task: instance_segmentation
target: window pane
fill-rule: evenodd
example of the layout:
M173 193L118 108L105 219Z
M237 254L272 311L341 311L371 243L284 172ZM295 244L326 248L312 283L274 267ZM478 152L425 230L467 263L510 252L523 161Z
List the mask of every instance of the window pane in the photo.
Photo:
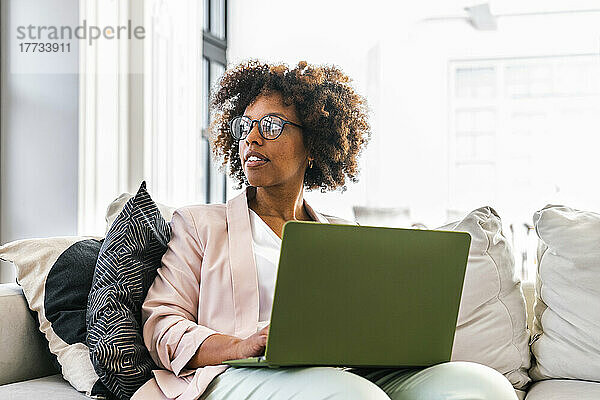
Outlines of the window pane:
M210 169L210 198L209 202L214 203L218 203L223 202L225 190L225 179L223 173L219 172L217 163L213 163ZM218 80L223 74L225 70L224 66L215 62L210 62L210 90L214 90L216 88L216 84Z
M496 94L496 77L495 68L458 68L456 71L456 91L457 97L466 98L485 98L494 97Z
M225 70L225 68L223 65L216 62L211 62L210 65L210 86L211 90L213 90L218 80L223 74Z
M210 0L210 32L218 38L225 39L225 0Z
M207 58L203 58L202 63L202 98L203 102L202 113L202 128L204 132L208 128L210 115L209 116L210 98L209 99L210 91L210 86L211 82L210 77L210 64Z
M209 31L210 29L210 0L203 0L203 31Z
M540 64L538 65L526 64L506 67L505 73L506 77L506 82L505 86L507 91L507 95L515 98L526 97L538 97L551 95L553 92L553 69L551 64Z

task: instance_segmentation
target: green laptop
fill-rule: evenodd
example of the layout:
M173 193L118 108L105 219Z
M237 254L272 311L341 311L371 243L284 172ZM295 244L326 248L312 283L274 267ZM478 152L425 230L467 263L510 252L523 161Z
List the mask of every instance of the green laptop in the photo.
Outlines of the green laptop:
M230 366L269 366L412 367L432 365L450 361L471 238L467 232L421 230L294 221L288 221L284 227L268 340L264 356L224 362Z

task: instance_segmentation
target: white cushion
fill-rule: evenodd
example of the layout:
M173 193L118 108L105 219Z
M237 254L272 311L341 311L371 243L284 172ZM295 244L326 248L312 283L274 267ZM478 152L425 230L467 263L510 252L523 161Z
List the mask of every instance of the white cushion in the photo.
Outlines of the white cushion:
M565 206L549 205L534 214L534 225L540 241L538 252L538 271L532 351L536 359L530 373L534 380L553 378L579 379L593 381L600 381L600 214L576 210Z
M471 212L461 221L447 225L438 229L468 232L472 236L452 355L452 360L477 362L493 368L506 376L515 388L524 388L530 381L527 371L530 366L529 335L526 325L525 301L521 289L520 280L515 277L513 252L502 231L501 220L496 211L489 207L482 207Z
M13 400L51 399L70 400L75 400L90 399L90 398L72 388L66 380L59 374L36 379L34 379L11 384L0 386L0 399Z
M554 379L534 383L527 392L526 400L596 400L600 398L600 383L575 380L562 380Z

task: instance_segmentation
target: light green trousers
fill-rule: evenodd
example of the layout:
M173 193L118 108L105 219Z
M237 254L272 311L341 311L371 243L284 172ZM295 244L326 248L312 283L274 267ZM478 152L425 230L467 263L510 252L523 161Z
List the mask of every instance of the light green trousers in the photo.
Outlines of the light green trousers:
M379 400L516 400L517 396L509 381L500 373L484 365L468 362L450 362L420 369L347 369L328 367L288 368L273 369L265 368L230 368L214 379L200 398L202 400L223 400L227 399L244 400L356 400L360 399Z

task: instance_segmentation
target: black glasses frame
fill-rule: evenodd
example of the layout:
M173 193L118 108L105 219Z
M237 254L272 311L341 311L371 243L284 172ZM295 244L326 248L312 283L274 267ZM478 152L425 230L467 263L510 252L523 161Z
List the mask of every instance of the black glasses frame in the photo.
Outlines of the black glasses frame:
M277 115L272 114L268 114L257 120L246 116L238 116L232 119L229 125L230 131L233 138L237 140L244 140L252 130L255 122L258 123L258 127L259 133L265 140L275 140L280 137L284 130L285 126L289 124L300 128L304 128L301 125L288 121ZM263 119L268 117L276 117L282 121L282 125L280 133L276 137L272 138L268 138L264 136L261 123ZM236 121L241 119L245 119L250 121L250 128L245 136L238 138L236 137L235 132L233 126Z

